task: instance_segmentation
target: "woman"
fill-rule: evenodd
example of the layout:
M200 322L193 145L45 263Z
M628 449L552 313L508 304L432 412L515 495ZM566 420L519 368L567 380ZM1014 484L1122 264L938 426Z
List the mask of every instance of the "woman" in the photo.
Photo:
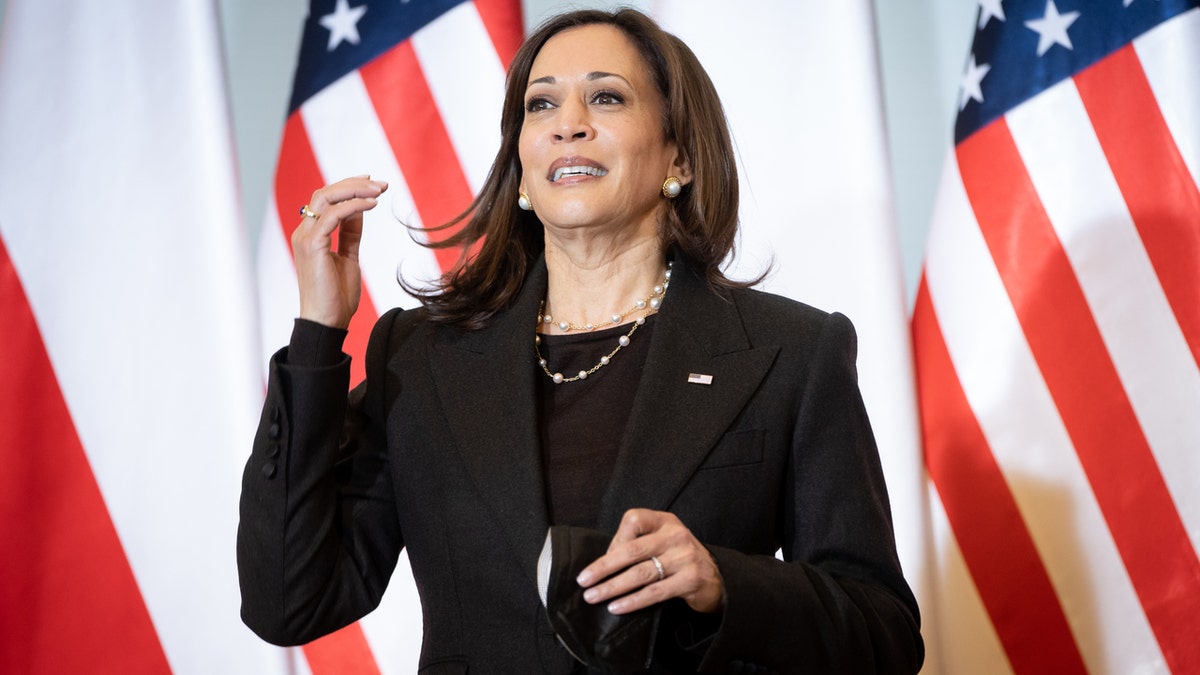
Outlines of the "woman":
M915 672L924 658L916 603L898 568L884 484L854 370L855 337L849 320L731 282L720 273L736 232L737 182L729 136L715 89L689 49L637 11L575 12L552 19L527 40L509 68L501 149L462 232L450 242L474 253L435 289L420 292L421 309L381 316L367 349L366 382L345 397L349 368L340 343L358 301L357 249L363 214L388 186L363 176L316 191L293 238L302 309L289 347L274 356L262 420L244 479L238 550L245 622L267 641L286 645L306 642L359 618L377 605L403 546L407 548L423 607L422 672L572 672L577 666L554 634L537 592L536 567L550 525L584 526L613 535L605 554L587 564L577 580L586 602L619 616L660 608L650 672Z

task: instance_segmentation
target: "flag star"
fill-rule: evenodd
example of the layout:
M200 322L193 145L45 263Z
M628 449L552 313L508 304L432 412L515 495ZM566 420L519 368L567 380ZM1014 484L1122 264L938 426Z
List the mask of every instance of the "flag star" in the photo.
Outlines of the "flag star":
M987 24L991 18L996 18L1002 22L1006 20L1002 5L1003 0L978 0L980 11L978 27L981 31Z
M361 41L357 27L357 23L368 9L366 5L350 8L347 0L338 0L333 13L321 17L319 21L321 25L330 31L327 51L332 51L344 41L356 46Z
M990 70L991 66L987 64L977 65L974 54L972 53L970 62L960 84L960 111L964 109L969 101L974 100L983 104L983 96L980 83Z
M1043 55L1055 44L1061 45L1072 51L1073 47L1066 30L1079 18L1080 12L1074 11L1063 14L1059 13L1053 0L1048 0L1045 13L1043 18L1024 22L1026 26L1039 34L1037 53L1039 57Z

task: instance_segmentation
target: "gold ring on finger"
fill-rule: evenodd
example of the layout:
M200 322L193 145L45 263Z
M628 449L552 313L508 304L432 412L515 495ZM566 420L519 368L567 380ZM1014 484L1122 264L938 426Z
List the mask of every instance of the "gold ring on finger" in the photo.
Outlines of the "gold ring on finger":
M311 218L315 219L319 218L319 214L318 214L310 209L309 205L305 204L305 205L301 207L299 212L303 216L307 218Z

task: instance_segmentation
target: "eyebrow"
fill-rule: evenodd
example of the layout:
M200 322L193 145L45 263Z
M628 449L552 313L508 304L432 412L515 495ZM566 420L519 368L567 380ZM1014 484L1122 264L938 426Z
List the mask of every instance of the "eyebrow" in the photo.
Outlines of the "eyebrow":
M594 71L586 75L586 80L593 81L610 77L619 79L629 84L629 82L626 78L619 74L601 71ZM552 76L546 76L530 81L527 87L536 84L556 84L556 78Z

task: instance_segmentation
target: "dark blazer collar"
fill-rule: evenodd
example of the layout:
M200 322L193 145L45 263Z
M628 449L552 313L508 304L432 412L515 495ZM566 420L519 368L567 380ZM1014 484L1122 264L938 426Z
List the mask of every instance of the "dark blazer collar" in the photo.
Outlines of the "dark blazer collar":
M668 509L758 387L778 352L776 347L753 348L745 333L739 311L731 293L712 289L697 269L680 256L676 256L670 285L657 318L646 363L608 490L603 500L599 528L614 532L624 512L630 508ZM708 384L692 381L712 377Z
M613 532L626 508L639 507L666 510L743 408L772 364L777 348L754 349L749 343L731 293L713 291L684 258L676 255L670 286L656 322L647 360L601 512L599 528ZM524 569L534 578L537 560L549 525L540 452L535 378L541 376L533 357L534 325L548 282L543 258L535 264L513 306L497 315L487 328L469 332L442 330L430 355L438 393L455 441L482 497L496 515ZM711 376L711 385L688 382L691 375Z

